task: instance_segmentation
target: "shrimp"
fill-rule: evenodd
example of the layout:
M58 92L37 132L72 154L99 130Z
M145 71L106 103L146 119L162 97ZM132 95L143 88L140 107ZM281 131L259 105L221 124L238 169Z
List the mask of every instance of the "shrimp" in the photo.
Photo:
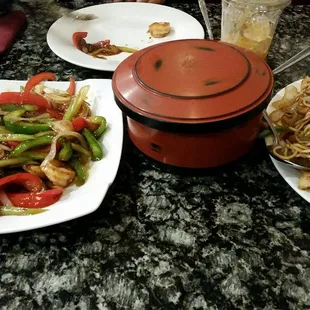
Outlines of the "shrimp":
M48 162L42 167L41 168L44 173L49 180L56 186L63 187L63 188L68 186L73 180L74 179L76 174L74 170L67 166L54 159Z

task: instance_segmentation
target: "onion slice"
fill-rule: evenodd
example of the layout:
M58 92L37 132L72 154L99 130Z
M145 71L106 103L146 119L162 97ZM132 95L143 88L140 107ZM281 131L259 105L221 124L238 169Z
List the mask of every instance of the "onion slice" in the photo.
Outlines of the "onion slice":
M60 120L58 121L53 121L53 123L51 125L54 131L58 132L56 133L66 132L70 132L74 129L72 124L71 121L65 120Z
M14 206L6 194L3 190L0 190L0 200L3 206Z
M56 145L59 138L65 136L69 136L77 138L81 144L81 146L87 149L88 149L87 143L82 135L76 132L72 131L65 131L58 133L53 139L51 145L50 151L47 155L44 160L41 164L40 166L43 167L47 165L48 163L49 162L55 158L57 150Z

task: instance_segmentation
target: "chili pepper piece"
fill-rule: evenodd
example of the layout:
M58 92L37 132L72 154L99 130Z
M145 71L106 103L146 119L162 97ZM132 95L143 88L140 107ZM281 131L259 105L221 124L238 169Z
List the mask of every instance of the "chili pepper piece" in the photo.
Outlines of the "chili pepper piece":
M28 158L35 161L43 161L47 155L48 153L49 152L37 151L32 150L30 151L26 151L22 153L23 157ZM19 158L18 156L17 160Z
M34 208L24 209L19 207L9 206L0 206L0 216L19 216L34 215L46 212L48 210L40 209L32 209Z
M77 175L78 183L77 185L81 186L82 185L85 183L87 178L85 169L84 168L79 159L74 157L74 158L71 159L69 163L70 167L75 170Z
M48 131L51 130L51 126L50 126L46 124L25 122L23 121L16 121L15 123L14 119L15 117L19 117L26 111L22 110L15 110L5 115L3 118L5 125L10 131L14 133L27 134L31 135L40 132Z
M27 81L24 91L25 94L29 94L34 86L35 86L41 82L46 80L50 80L55 81L56 79L56 75L50 72L42 72L32 77Z
M22 109L28 112L36 111L37 109L37 107L33 105L29 105L27 104L23 105L9 104L4 104L0 106L0 109L3 111L11 112L13 111Z
M75 32L74 34L73 32L72 39L73 43L77 49L81 50L81 40L86 38L88 34L88 32Z
M19 134L15 134L11 133L13 134L0 134L0 142L15 141L25 141L35 139L35 137L31 135Z
M94 137L97 139L103 134L106 129L107 125L106 119L104 117L100 116L91 116L87 119L92 123L100 125L99 126L93 133Z
M31 208L38 209L47 207L57 202L60 198L63 192L63 189L59 187L51 189L42 192L36 193L33 192L29 193L6 193L9 198L13 204L13 205L17 206L21 208L27 208L25 209Z
M89 86L88 85L84 85L79 91L77 95L70 105L69 106L63 118L64 120L68 120L70 121L76 116L85 100L87 98L87 94L89 89Z
M78 152L87 156L88 157L90 156L90 152L86 149L84 148L80 145L75 143L71 143L72 149Z
M49 103L44 97L37 94L33 94L29 93L27 94L19 92L4 92L0 93L0 104L16 104L20 105L23 104L27 104L35 106L42 110L42 109L45 110L51 107Z
M6 143L10 148L14 148L20 144L20 142L16 141L7 141Z
M6 167L9 166L22 165L32 160L33 159L25 156L24 157L12 158L4 159L0 160L0 168Z
M89 145L91 151L92 159L92 160L97 161L102 159L103 157L103 151L100 145L96 139L88 129L84 129L82 132L83 135L86 139Z
M71 157L73 152L72 151L72 147L70 142L68 141L67 140L64 144L63 148L60 151L58 155L59 160L62 161L66 161L70 160Z
M74 131L78 132L85 128L87 128L88 124L86 119L83 117L79 117L75 118L72 122L72 126L73 124Z
M54 137L54 135L50 134L45 134L47 135L43 135L39 136L32 140L26 141L24 141L18 145L15 149L11 151L11 156L13 157L17 157L21 155L24 152L29 149L45 145L51 144Z
M15 173L17 174L7 176L0 179L0 187L6 186L10 184L16 184L21 185L31 192L38 192L42 190L43 188L43 184L42 180L38 177L32 174L28 173Z
M74 78L72 77L70 77L70 83L68 88L67 91L68 94L73 95L75 94L76 84L76 82Z
M51 117L58 120L62 120L63 118L63 114L54 109L47 109L47 113L49 113Z

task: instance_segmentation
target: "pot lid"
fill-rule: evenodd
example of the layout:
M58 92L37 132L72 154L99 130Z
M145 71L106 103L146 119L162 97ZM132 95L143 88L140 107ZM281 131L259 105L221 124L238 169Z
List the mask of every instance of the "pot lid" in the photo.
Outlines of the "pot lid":
M258 106L270 95L273 85L273 75L267 64L259 57L253 53L233 45L217 41L191 39L187 40L172 41L155 45L137 52L126 59L119 65L113 76L113 90L120 108L143 117L160 121L192 124L221 121L247 112Z

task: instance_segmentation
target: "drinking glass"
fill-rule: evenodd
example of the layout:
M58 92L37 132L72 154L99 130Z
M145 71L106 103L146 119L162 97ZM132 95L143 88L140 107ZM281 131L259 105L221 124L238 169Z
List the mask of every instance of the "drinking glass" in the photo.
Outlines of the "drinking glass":
M288 6L291 2L291 0L222 0L222 11L221 34L221 40L230 43L243 47L254 52L262 58L265 59L268 53L279 19L284 8Z

